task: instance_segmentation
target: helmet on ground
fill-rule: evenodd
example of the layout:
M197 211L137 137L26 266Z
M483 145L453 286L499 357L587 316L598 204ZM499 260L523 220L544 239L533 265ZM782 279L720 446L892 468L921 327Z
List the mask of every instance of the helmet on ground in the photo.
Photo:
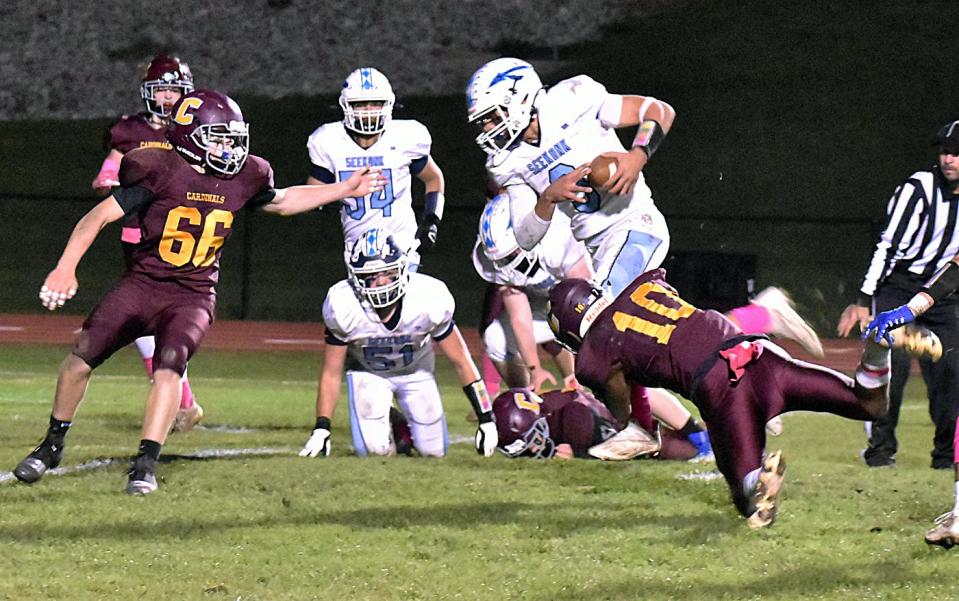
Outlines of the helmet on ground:
M555 452L555 443L550 437L549 426L545 417L541 412L542 398L526 388L513 388L502 393L494 400L493 410L499 438L498 449L504 454L510 457L529 456L535 458L550 458Z

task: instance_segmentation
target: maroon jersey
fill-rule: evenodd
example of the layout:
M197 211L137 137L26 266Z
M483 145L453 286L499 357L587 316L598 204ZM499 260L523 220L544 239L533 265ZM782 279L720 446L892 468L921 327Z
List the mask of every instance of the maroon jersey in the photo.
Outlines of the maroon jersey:
M140 148L161 148L169 151L172 147L165 137L166 126L156 128L151 125L147 112L131 115L122 115L109 129L107 137L107 145L110 150L116 150L124 154L132 150Z
M737 327L720 313L711 310L703 311L685 302L665 280L665 271L657 269L646 273L634 280L596 319L586 334L576 359L576 377L582 383L597 390L603 389L612 366L622 364L626 376L645 386L671 389L688 398L692 398L694 380L697 372L707 359L713 357L723 342L741 333Z
M142 243L134 251L131 271L143 274L155 280L175 280L181 285L197 292L211 292L218 279L218 264L223 245L232 232L233 217L252 197L273 187L272 170L267 160L251 155L241 171L233 178L225 179L199 173L177 153L153 148L133 150L124 156L120 171L120 181L123 188L138 187L147 190L152 199L137 209L141 222Z
M588 448L607 439L616 433L621 427L606 407L591 395L569 390L555 390L546 392L541 395L543 402L540 409L549 426L550 438L557 444L569 444L573 449L574 454L579 457L586 457Z

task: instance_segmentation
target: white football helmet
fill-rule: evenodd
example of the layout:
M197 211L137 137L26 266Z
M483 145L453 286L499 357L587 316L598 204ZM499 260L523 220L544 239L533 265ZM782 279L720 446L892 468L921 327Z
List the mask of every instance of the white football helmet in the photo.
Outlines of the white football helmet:
M494 155L510 147L530 124L533 115L534 101L543 84L531 64L515 58L501 58L489 62L478 69L469 80L466 91L468 122L481 130L475 141L487 154Z
M395 95L388 79L379 70L369 67L362 67L351 72L344 82L338 101L344 113L343 123L346 128L363 135L378 134L384 130L392 117L392 110L395 103ZM360 110L356 110L353 103L383 103L379 108L370 108L364 107Z
M479 226L479 236L483 251L499 271L519 280L526 280L535 272L539 265L539 259L535 250L528 251L521 248L516 239L512 227L508 196L504 193L496 196L487 203L481 215Z
M387 307L396 302L404 295L410 279L407 256L395 242L392 236L385 230L377 228L369 230L362 234L347 251L346 260L350 282L360 299L366 301L374 308Z

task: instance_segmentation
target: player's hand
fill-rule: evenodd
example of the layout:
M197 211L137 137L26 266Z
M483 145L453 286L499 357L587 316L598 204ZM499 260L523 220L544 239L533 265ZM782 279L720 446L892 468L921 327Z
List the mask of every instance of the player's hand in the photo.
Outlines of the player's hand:
M592 192L592 188L588 186L584 186L581 181L591 172L588 164L583 164L557 179L548 186L543 192L540 197L543 201L553 204L569 201L572 202L586 202L585 196Z
M616 159L617 167L615 173L610 177L605 186L609 194L626 196L631 194L641 172L648 160L646 153L641 150L637 150L629 152L609 152L603 153L599 156Z
M915 316L907 305L903 305L891 310L881 312L868 324L864 330L862 337L864 339L871 339L878 343L884 340L890 347L893 343L894 339L890 332L895 329L900 327L905 324L914 321Z
M313 430L312 435L299 453L300 457L316 457L320 455L325 457L330 455L330 438L331 434L329 430L325 428L318 428Z
M385 182L380 169L376 168L363 167L355 171L346 181L348 189L347 197L364 197L373 192L377 192L383 189Z
M418 249L421 252L427 252L433 249L436 242L438 233L438 226L434 220L429 218L425 218L418 228L415 237L420 242Z
M78 287L78 282L74 273L59 269L55 269L49 274L40 290L39 295L42 305L51 311L53 311L63 306L67 300L72 299L76 294Z
M552 386L556 386L557 382L552 373L540 366L532 366L529 368L530 376L530 385L534 392L539 393L545 383L549 382Z
M495 422L492 419L492 414L488 414L480 416L480 420L486 419L489 421L481 421L475 435L475 446L477 453L489 457L493 455L498 443L498 434Z
M553 458L557 459L566 460L570 460L574 458L574 453L572 448L570 444L566 443L563 443L556 445L554 454Z
M105 197L110 194L113 187L120 185L119 181L103 177L98 177L93 181L92 186L95 195Z
M837 333L840 337L844 337L850 334L854 327L858 325L861 331L865 331L865 327L871 317L869 308L851 304L843 312L840 318L837 329Z
M563 389L568 390L581 390L582 388L581 384L580 384L573 373L563 378Z

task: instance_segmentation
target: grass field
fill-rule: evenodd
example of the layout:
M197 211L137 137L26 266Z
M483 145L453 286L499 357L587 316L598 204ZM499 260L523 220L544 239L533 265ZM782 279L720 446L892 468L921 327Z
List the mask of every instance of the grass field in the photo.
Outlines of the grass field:
M783 510L773 529L753 533L733 511L722 481L682 478L711 471L709 466L648 461L621 464L541 462L477 457L468 442L454 444L446 460L352 458L345 410L335 419L333 458L309 461L295 456L312 424L316 361L312 354L202 352L191 365L193 385L207 412L206 429L171 437L164 451L170 460L159 467L160 491L143 499L125 496L125 458L137 443L146 383L134 352L125 350L100 369L68 438L66 468L101 458L122 459L105 467L46 478L33 487L5 481L0 486L0 599L324 599L496 599L566 600L585 599L955 599L954 553L925 547L921 533L951 502L951 473L927 468L932 431L923 406L921 385L913 381L903 419L898 468L867 471L856 456L863 443L861 424L812 414L788 415L785 434L773 442L784 449L789 465ZM0 346L0 400L5 416L0 432L0 469L9 471L43 434L62 347ZM452 438L462 440L472 433L465 402L445 361L439 361ZM212 449L259 449L263 454L206 460L188 458ZM218 424L247 432L217 431Z

